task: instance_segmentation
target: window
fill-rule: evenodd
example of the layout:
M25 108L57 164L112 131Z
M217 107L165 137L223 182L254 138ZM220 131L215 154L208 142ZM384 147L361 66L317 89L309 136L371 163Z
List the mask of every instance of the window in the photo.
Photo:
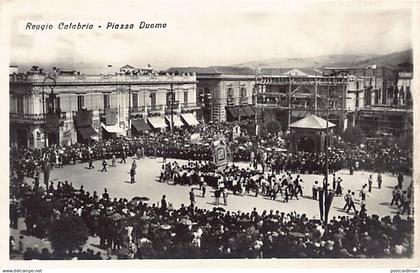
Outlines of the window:
M56 97L55 108L57 111L61 112L60 103L60 97Z
M241 89L240 94L241 98L243 98L247 97L247 92L246 88L241 88L240 91Z
M359 92L356 92L355 107L358 108L359 106Z
M151 106L154 107L156 106L156 93L152 93L150 94Z
M175 102L175 94L174 92L170 92L166 94L166 105L168 105L168 106Z
M188 91L184 91L184 103L187 104L188 102Z
M76 109L81 110L84 108L84 95L78 95L77 98L77 104L78 108Z
M17 97L17 112L19 113L23 113L24 111L24 106L23 97Z
M228 92L226 93L228 93L228 97L233 97L233 88L228 88Z
M109 109L110 107L110 95L108 94L104 94L103 101L103 105L104 109Z
M132 107L133 107L137 108L138 106L138 93L132 93Z

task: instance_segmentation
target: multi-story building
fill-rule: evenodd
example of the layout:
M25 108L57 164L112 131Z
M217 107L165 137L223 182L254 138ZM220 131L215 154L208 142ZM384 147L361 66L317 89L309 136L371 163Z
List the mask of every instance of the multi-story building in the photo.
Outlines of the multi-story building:
M244 119L254 119L256 111L254 106L255 98L255 70L245 67L217 66L210 67L177 67L171 68L167 71L178 73L195 73L197 78L197 101L202 107L199 116L204 122L216 122L237 120Z
M363 81L347 73L336 73L332 71L323 69L300 69L292 68L286 69L274 68L276 69L263 68L257 72L257 84L258 88L257 103L258 108L263 110L265 122L274 119L280 121L283 129L287 129L289 124L310 114L314 114L325 118L328 110L328 115L330 120L338 125L337 128L346 129L348 120L353 122L355 110L359 108L364 102L363 89L364 91Z
M199 107L196 102L196 76L191 73L184 73L177 75L164 72L143 72L139 70L133 70L116 73L112 75L85 75L75 71L67 71L55 69L50 73L46 73L37 67L33 67L28 73L10 73L10 123L11 145L21 145L39 149L45 145L54 144L66 145L82 141L91 137L100 137L116 134L131 134L131 129L139 131L148 128L156 129L190 122L195 123L196 112ZM170 121L168 126L168 116Z
M329 120L336 124L339 131L345 130L349 122L354 125L359 125L367 131L373 133L379 130L390 130L394 134L403 129L406 119L410 117L411 92L410 87L410 75L401 72L399 76L397 71L387 67L380 67L372 66L368 68L349 68L297 69L293 68L285 69L262 69L257 72L257 103L258 109L263 109L265 122L275 119L281 122L283 129L288 128L288 124L313 113L326 119L327 107Z
M398 106L412 106L411 84L413 77L413 73L411 72L399 72L398 75L398 80L397 84L398 92L397 94L398 96L397 102Z
M356 124L364 129L370 136L380 132L390 133L394 135L399 135L406 132L412 122L412 103L410 86L412 75L411 73L402 73L396 68L383 66L372 65L366 68L350 68L345 70L358 77L364 79L364 86L365 84L364 95L365 99L364 104L357 113L356 118Z

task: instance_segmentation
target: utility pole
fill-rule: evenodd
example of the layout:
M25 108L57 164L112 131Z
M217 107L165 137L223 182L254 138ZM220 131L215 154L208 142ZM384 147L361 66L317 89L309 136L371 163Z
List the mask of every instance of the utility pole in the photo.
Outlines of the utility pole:
M129 99L128 116L128 134L130 138L131 136L131 95L132 97L131 89L131 85L129 85Z
M238 122L240 122L241 118L241 112L242 96L241 83L239 79L239 94L238 99L239 97L238 102L239 105L238 110ZM234 76L237 77L237 76L238 75Z
M328 78L327 89L327 97L326 118L326 148L325 146L326 151L325 156L326 160L325 165L325 175L324 196L323 201L324 209L324 217L325 223L328 223L327 203L328 195L328 184L329 164L329 149L328 151L329 143L329 93L329 87L330 83Z
M346 110L346 93L345 88L346 90L345 80L345 76L348 75L345 71L342 75L342 119L343 125L342 129L344 133L345 129ZM358 92L358 90L355 91Z
M49 75L45 77L42 83L42 102L43 120L43 124L42 129L44 137L44 147L48 147L49 146L47 134L46 126L47 122L46 120L45 101L45 93L44 89L46 80L49 79L53 80L54 81L54 85L56 85L56 80L50 76ZM51 88L51 95L53 92L53 88Z
M174 122L173 118L174 102L175 102L174 97L173 84L170 84L171 92L170 90L171 94L171 102L170 100L171 108L171 121L170 128L172 134L173 132Z
M291 114L291 75L289 75L289 81L288 98L288 130L290 131Z
M318 97L317 99L318 94L317 85L318 85L317 78L317 74L318 74L316 70L315 75L315 93L314 108L314 114L317 115L318 105L318 99L317 101Z

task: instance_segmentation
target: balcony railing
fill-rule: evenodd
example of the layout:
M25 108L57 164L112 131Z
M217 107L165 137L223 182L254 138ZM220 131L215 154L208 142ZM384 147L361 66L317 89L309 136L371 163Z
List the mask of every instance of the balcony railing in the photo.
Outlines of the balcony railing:
M240 96L239 101L240 104L247 103L249 101L249 97L241 97Z
M26 121L43 121L43 115L41 114L36 114L18 113L10 113L10 119Z
M11 112L9 116L10 116L10 119L23 121L32 122L42 122L44 121L43 114L37 114L19 113L15 113ZM75 113L76 112L60 112L59 115L60 119L64 120L68 119L72 119Z
M165 105L161 104L157 105L152 105L148 107L147 107L149 111L154 112L160 112L165 110Z
M181 103L181 109L194 109L201 108L201 105L196 102L192 102L190 103Z

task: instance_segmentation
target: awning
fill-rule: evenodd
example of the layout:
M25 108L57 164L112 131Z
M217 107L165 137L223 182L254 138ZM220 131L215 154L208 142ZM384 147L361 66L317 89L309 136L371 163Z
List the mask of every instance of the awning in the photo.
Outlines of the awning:
M238 118L238 114L242 117L248 117L256 115L254 110L251 106L245 105L247 106L242 106L226 107L226 110L231 114L234 119L236 119Z
M238 106L240 115L242 117L247 117L248 115L244 108L246 107L244 106Z
M150 117L147 119L151 126L155 129L165 128L167 127L167 123L166 125L164 118L160 117Z
M124 130L117 125L106 126L106 125L102 123L102 125L101 123L103 129L107 131L109 133L121 134L125 134Z
M234 119L237 119L238 115L238 108L234 107L228 107L230 108L226 108L226 109Z
M186 114L181 114L181 117L185 124L189 126L195 126L199 124L199 123L196 118L195 118L193 114L189 113L184 113Z
M149 125L147 123L145 119L136 119L132 120L132 127L133 125L135 129L140 132L141 131L147 131L151 129Z
M80 135L83 139L87 139L93 136L97 135L97 133L92 126L89 126L85 127L80 127L77 129Z
M245 112L246 112L248 116L254 116L256 112L254 108L251 106L246 106L244 107L243 108Z
M178 115L173 115L173 119L174 125L175 127L179 127L184 125L184 123L183 123ZM166 121L167 119L168 124L172 123L171 122L171 116L165 116Z

